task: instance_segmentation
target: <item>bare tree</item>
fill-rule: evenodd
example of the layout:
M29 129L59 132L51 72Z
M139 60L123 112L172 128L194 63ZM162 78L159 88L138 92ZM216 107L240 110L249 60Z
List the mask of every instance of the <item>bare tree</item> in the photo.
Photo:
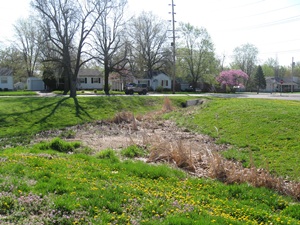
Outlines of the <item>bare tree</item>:
M15 29L17 41L15 42L14 42L16 47L22 54L28 77L32 77L36 68L38 58L40 54L40 45L41 41L40 40L41 36L38 27L33 17L29 17L28 19L19 19L15 25L14 27Z
M136 18L133 18L130 23L128 29L128 35L130 39L131 47L130 55L131 59L131 65L133 65L138 72L142 72L147 71L151 76L153 71L162 69L167 60L163 60L166 56L165 52L166 48L167 38L167 27L164 21L158 19L156 16L149 12L142 12L142 14ZM132 59L134 62L133 64Z
M104 76L105 80L104 89L106 95L109 95L109 84L108 79L111 72L116 72L121 71L124 67L127 61L126 57L127 53L126 46L126 42L124 36L125 31L124 18L124 10L128 0L116 0L114 1L106 0L107 2L104 8L98 8L101 14L101 15L95 27L94 36L95 49L96 53L96 58L98 62L104 66Z
M24 73L25 68L23 59L22 54L22 52L21 52L13 46L11 46L0 50L0 67L8 68L13 70L14 72L14 81L25 81L27 77L27 74Z
M180 30L182 37L181 49L179 49L178 54L178 62L181 68L182 67L190 81L192 82L193 89L195 89L198 82L202 79L204 75L210 72L215 69L215 64L214 47L210 37L206 29L204 28L198 28L188 23L180 23Z
M87 0L83 1L79 0L33 0L32 3L33 7L38 11L41 17L41 26L45 35L46 39L48 43L49 51L57 53L55 55L60 57L58 58L51 58L48 60L60 62L63 68L65 81L65 86L64 95L70 90L70 97L76 97L76 88L78 72L82 65L93 58L90 56L84 59L83 55L88 56L86 49L87 49L87 41L94 27L102 13L97 10L100 4L106 4L106 1L92 0Z

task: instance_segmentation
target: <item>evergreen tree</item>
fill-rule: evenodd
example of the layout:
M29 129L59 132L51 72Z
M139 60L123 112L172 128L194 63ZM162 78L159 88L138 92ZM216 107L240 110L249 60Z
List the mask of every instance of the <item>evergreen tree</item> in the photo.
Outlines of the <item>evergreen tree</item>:
M257 87L257 95L259 92L260 87L262 89L266 88L266 80L261 66L259 65L256 72L254 79L255 84Z

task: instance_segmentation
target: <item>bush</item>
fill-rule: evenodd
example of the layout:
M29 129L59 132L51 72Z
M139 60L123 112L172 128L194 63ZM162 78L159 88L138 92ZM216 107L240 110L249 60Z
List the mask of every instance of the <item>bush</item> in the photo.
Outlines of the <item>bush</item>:
M105 149L107 150L103 150L99 152L96 156L97 158L102 159L108 159L112 162L119 162L119 160L118 156L117 156L115 151L112 149Z
M159 93L163 92L163 87L162 86L158 86L155 90L157 92L161 92Z
M2 91L2 88L0 88L0 91Z
M55 138L50 142L49 147L54 150L56 150L60 152L65 152L65 153L69 152L73 152L75 149L80 147L80 143L78 142L74 142L70 143L62 140L59 138Z
M70 152L74 152L75 149L79 148L81 144L78 142L67 142L59 138L55 138L52 141L48 142L41 142L38 147L43 150L46 150L51 149L57 151L66 153Z
M145 156L145 154L146 154L144 150L136 145L132 145L130 146L129 146L121 151L121 155L126 157L131 158Z

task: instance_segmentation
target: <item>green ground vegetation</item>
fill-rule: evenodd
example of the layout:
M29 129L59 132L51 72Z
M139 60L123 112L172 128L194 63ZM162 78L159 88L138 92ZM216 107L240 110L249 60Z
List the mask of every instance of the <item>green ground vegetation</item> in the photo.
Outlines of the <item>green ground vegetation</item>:
M57 137L52 140L32 145L13 146L21 141L28 139L39 132L99 120L112 118L117 112L132 111L135 115L162 109L164 98L160 97L138 96L118 97L114 96L69 98L64 97L48 98L0 98L0 133L1 145L12 146L0 151L0 224L152 224L273 224L291 224L300 225L300 204L291 198L282 196L275 192L266 188L254 188L247 184L238 184L227 185L214 180L191 177L183 172L165 165L151 165L131 159L148 153L133 145L118 152L108 149L91 156L92 150L78 142L67 142ZM287 168L297 170L299 166L295 163L299 158L294 151L299 153L296 120L300 116L297 111L300 103L292 101L240 99L210 99L201 106L178 109L189 98L185 97L171 97L171 103L176 110L165 117L173 119L192 130L203 132L215 137L219 143L231 143L234 147L223 155L229 158L245 161L245 166L250 163L251 154L255 164L268 167L279 175L287 175L298 180L299 173L294 173Z
M62 97L39 97L35 98L29 97L15 98L11 97L7 98L0 98L0 146L7 145L12 145L20 141L26 142L30 141L31 136L36 134L39 132L54 129L60 129L69 126L100 120L112 118L119 112L132 112L135 116L149 112L163 109L162 108L164 97L158 98L146 96L130 96L126 97L114 96L97 96L93 97L80 97L76 98ZM185 102L188 97L181 97L179 98L174 98L174 107L179 107L182 102Z
M20 147L0 151L0 220L1 224L134 224L225 224L300 224L300 205L289 198L281 196L265 188L254 188L246 184L238 185L226 185L216 181L191 177L179 170L173 169L166 165L149 165L142 162L124 158L115 151L109 149L95 155L80 154L80 143L65 143L61 140L56 139L49 142L44 142L28 148ZM71 154L61 150L66 148L73 153L77 149L76 153ZM140 151L132 148L125 153Z
M0 96L32 96L37 95L37 93L33 91L20 90L18 91L0 91Z
M299 155L300 151L300 146L299 123L300 113L299 109L300 105L299 101L268 100L258 99L237 99L232 98L228 99L215 99L207 101L202 107L197 107L192 110L175 112L168 115L168 118L173 118L180 124L198 132L204 133L216 138L217 142L222 144L227 143L234 146L228 151L223 152L223 155L229 159L237 160L243 162L245 166L249 166L253 162L256 167L268 169L273 173L277 175L287 177L290 179L300 180L300 159ZM189 112L187 116L181 116L185 112Z

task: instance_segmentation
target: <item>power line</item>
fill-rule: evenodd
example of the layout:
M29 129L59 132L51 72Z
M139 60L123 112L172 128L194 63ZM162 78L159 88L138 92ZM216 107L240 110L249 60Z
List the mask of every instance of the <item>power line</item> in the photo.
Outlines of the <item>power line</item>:
M222 20L215 20L216 22L221 21L233 21L239 19L254 17L268 14L279 11L294 7L300 5L300 3L296 4L280 8L279 8L272 10L259 13L246 16L238 17Z
M271 26L280 25L282 24L294 22L300 20L300 15L295 16L291 17L276 21L274 21L266 23L255 25L243 27L238 28L234 29L221 30L219 31L223 32L227 31L226 32L230 31L231 32L245 30L257 29Z

